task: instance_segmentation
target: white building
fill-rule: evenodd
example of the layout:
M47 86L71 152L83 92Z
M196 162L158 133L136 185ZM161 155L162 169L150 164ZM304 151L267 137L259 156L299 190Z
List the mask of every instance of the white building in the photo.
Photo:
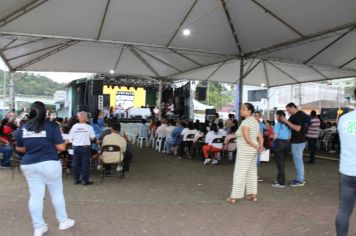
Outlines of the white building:
M26 95L16 94L15 97L15 109L17 112L22 111L29 111L31 103L35 102L36 101L40 101L44 103L49 110L54 110L55 108L55 102L53 98L53 97L48 96L36 95ZM9 110L9 99L10 98L6 97L4 102L4 96L0 94L0 106L1 116L5 112Z
M269 89L262 87L248 86L244 86L243 101L246 102L251 102L255 106L257 110L263 110L284 109L287 104L293 101L298 107L303 108L303 104L321 100L325 100L338 101L343 105L345 98L344 90L342 88L325 84L315 83L306 83L304 84L292 85L277 87L269 88ZM260 93L255 91L261 91Z
M56 91L53 96L54 101L57 114L58 117L70 117L69 114L70 107L70 103L68 99L67 91Z

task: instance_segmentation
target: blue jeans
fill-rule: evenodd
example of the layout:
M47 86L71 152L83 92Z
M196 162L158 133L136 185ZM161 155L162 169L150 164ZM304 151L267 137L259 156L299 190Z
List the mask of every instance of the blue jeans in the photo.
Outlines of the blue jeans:
M315 162L316 145L317 139L315 138L308 138L307 141L308 139L308 144L310 155L310 162Z
M171 138L166 138L164 149L167 153L171 153L172 151L172 145L175 143L172 141L175 141Z
M21 168L27 181L28 186L30 194L28 205L32 220L33 226L36 229L41 228L45 223L43 216L43 208L45 193L46 185L51 196L52 204L55 210L57 220L60 223L68 219L65 205L65 201L63 193L62 172L62 168L59 161L45 161L37 163L26 165L21 165Z
M3 153L3 159L1 161L1 166L8 167L10 167L11 163L11 158L13 150L11 146L5 145L1 146L0 147L0 153Z
M80 176L82 176L82 181L85 182L89 181L89 177L90 159L90 146L74 146L74 152L72 164L73 168L73 176L75 181L79 181L80 180Z
M295 144L297 143L292 143L291 146L293 158L294 163L296 171L296 175L295 180L301 183L304 181L304 167L303 156L303 152L305 148L306 144L305 143L301 143Z
M350 217L353 211L354 206L356 199L356 176L349 176L341 174L340 175L340 190L339 194L340 202L338 212L336 218L336 228L337 236L347 236L348 233Z

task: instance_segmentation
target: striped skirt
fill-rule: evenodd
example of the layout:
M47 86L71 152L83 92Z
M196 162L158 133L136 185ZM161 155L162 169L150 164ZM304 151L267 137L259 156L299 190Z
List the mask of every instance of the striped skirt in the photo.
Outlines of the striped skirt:
M252 151L249 147L249 149L240 148L238 146L238 151L237 151L234 171L233 176L233 181L231 197L236 199L243 198L246 190L246 194L257 194L257 167L256 163L257 159L257 151Z

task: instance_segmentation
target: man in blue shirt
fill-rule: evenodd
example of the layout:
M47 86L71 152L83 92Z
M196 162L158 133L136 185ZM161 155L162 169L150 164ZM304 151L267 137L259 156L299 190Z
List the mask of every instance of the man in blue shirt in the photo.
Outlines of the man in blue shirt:
M183 126L185 126L183 121L179 121L181 122L178 122L176 127L172 130L171 137L167 142L167 145L168 149L166 150L171 150L171 146L174 146L173 154L175 154L177 152L177 148L175 147L180 146L180 145L182 141L181 133L184 128Z
M349 223L350 217L353 211L355 200L356 202L356 133L356 110L342 116L339 121L338 126L338 131L340 139L341 146L340 163L340 169L339 167L340 175L340 201L339 208L336 219L336 228L337 236L346 236L348 232L349 227ZM356 90L355 88L354 93L356 99Z

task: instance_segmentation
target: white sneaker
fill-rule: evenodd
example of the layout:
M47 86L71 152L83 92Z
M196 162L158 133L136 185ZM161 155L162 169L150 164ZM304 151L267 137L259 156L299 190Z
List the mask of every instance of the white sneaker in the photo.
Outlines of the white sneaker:
M207 158L206 160L205 158L204 165L206 165L211 162L211 159Z
M64 221L59 224L59 230L66 230L74 226L75 225L75 221L73 219L69 219L68 217L68 219Z
M34 230L34 236L41 236L47 232L48 231L48 227L47 224L44 224L42 227Z
M214 159L211 164L218 164L218 160Z

